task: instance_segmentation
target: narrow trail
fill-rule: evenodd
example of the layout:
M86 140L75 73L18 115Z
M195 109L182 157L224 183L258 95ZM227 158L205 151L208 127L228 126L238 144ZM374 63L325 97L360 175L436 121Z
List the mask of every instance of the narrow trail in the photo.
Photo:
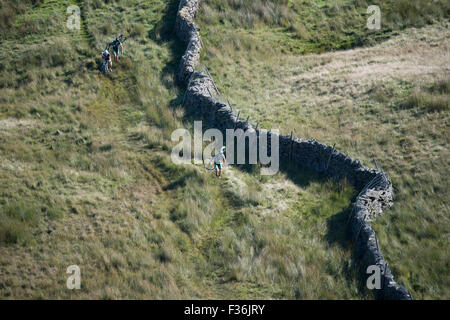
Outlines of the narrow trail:
M81 27L80 33L81 31L81 38L86 40L91 47L95 47L96 43L94 35L90 32L86 22L87 20L87 15L84 1L80 0L77 0L78 6L80 7L81 13L81 19L80 23Z

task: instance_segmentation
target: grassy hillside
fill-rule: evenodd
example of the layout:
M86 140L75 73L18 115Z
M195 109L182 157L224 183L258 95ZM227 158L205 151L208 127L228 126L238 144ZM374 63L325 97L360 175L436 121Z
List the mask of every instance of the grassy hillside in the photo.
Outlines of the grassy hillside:
M230 167L226 169L225 178L219 181L201 167L173 165L169 156L172 145L169 139L173 128L191 127L179 105L184 95L175 82L175 70L185 45L176 41L172 32L178 2L161 0L85 1L7 1L1 0L0 101L0 298L134 298L145 299L170 298L353 298L372 297L361 289L351 257L352 247L345 240L343 227L354 190L344 182L335 184L307 173L281 174L267 178ZM131 36L125 44L125 54L108 75L99 74L100 54L106 43L119 33ZM80 32L66 29L66 10L69 5L81 6L83 19ZM81 267L81 291L71 291L66 288L66 267L75 264Z
M395 208L373 223L385 256L399 282L411 289L413 297L420 299L446 299L450 298L448 270L450 259L448 247L449 207L447 192L449 185L449 80L449 6L447 1L381 1L382 28L379 32L366 29L366 1L224 1L204 0L198 19L206 48L202 60L209 69L224 96L240 111L242 118L250 117L250 121L266 128L281 128L281 132L325 142L371 166L373 158L391 175L396 193ZM352 48L352 50L322 53L329 50ZM362 49L353 48L361 44L367 45ZM298 55L310 52L315 54Z
M207 43L212 47L226 51L227 47L246 49L254 48L268 50L273 49L286 53L298 53L321 52L340 49L347 49L363 45L372 44L389 37L408 27L420 27L448 18L450 11L450 4L444 0L429 1L425 0L377 0L373 1L359 0L261 0L247 1L225 0L204 0L202 4L202 9L198 16ZM381 12L381 30L368 30L366 26L367 20L371 14L367 14L367 8L371 5L379 5Z

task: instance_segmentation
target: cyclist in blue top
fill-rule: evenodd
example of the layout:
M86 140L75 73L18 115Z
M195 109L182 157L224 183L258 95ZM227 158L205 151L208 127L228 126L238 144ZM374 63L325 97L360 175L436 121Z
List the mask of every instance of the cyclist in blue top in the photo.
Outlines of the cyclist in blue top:
M122 42L123 43L120 38L116 38L116 39L107 45L107 48L112 47L112 52L116 61L120 60L119 59L119 54L123 54L124 52L123 46Z

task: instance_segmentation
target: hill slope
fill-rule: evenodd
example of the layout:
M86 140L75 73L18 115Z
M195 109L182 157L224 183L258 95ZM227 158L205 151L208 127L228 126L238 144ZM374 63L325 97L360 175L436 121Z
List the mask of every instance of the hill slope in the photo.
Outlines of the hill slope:
M355 191L344 182L336 184L307 173L288 179L283 173L267 179L235 168L227 168L224 180L217 180L201 167L173 165L169 156L172 145L170 134L177 127L193 128L180 106L183 94L174 81L174 74L184 47L171 35L178 1L75 1L21 1L2 1L1 13L3 26L0 59L0 295L4 298L140 298L361 298L371 294L360 291L351 258L351 249L345 240L342 221ZM104 76L99 71L101 50L119 32L130 36L125 45L125 55L113 66L114 72ZM80 31L66 29L66 10L69 5L80 5L83 18ZM81 291L66 289L67 267L75 264L81 267Z
M148 0L107 1L1 0L0 13L1 34L0 69L0 297L5 298L94 298L117 299L240 298L339 299L372 298L371 293L362 289L351 257L352 247L345 237L345 224L354 190L345 182L331 182L307 172L290 172L267 178L232 166L226 169L224 180L215 179L203 167L174 165L170 159L170 133L181 126L192 130L192 122L180 106L184 92L176 85L175 74L184 45L177 42L172 32L178 1ZM397 279L411 289L415 298L448 298L446 283L448 218L445 191L448 184L448 134L448 80L434 81L448 66L448 26L444 23L418 30L402 28L422 25L447 13L443 0L417 13L418 1L385 2L402 7L411 21L390 22L373 38L358 30L354 23L364 22L364 1L256 1L251 9L246 2L205 0L199 19L207 48L203 58L221 87L243 113L267 128L278 126L301 137L313 137L338 146L342 150L368 163L374 156L393 177L398 196L396 209L375 223L382 247ZM114 72L104 76L99 71L101 50L118 32L129 35L121 61L113 65ZM80 31L66 29L68 5L79 5L83 16ZM81 267L82 290L66 289L67 267L75 264ZM290 53L320 52L369 44L395 36L389 41L371 48L319 55L297 56ZM383 83L371 82L366 66L371 66ZM400 66L403 80L396 79L389 69ZM319 18L327 22L316 27Z
M251 8L231 1L225 1L227 10L222 10L215 0L202 1L202 12L198 18L206 49L202 61L209 69L222 93L244 117L264 128L280 128L283 134L315 139L337 147L341 151L370 165L374 159L391 175L396 193L395 207L374 223L383 251L398 281L411 289L414 298L443 299L449 296L447 269L449 264L448 245L448 232L450 225L448 213L449 151L449 71L450 67L449 44L448 3L419 1L382 1L383 29L374 33L366 29L363 11L367 8L365 1L255 1ZM305 25L306 38L300 38L291 31L297 21L290 16L290 8L299 7L310 20L318 12L325 17L314 25ZM326 48L351 48L360 42L374 46L344 51L303 55L291 54L301 52L322 52L325 48L315 40L318 36ZM328 37L322 37L322 32L328 32L339 39L328 42ZM347 35L347 22L357 31ZM390 40L375 45L380 37ZM336 22L340 28L329 29ZM411 9L400 11L398 6ZM424 10L416 9L425 4ZM397 13L403 16L393 19Z

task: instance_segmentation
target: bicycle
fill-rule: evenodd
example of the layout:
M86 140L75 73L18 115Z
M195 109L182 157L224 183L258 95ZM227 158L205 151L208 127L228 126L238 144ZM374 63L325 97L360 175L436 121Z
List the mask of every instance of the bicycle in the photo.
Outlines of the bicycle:
M126 36L125 38L123 34L122 34L118 36L114 41L107 43L105 50L108 50L112 45L115 41L119 41L121 44L125 42L128 38Z
M101 72L104 74L105 74L109 71L107 67L107 61L104 60L101 68Z

